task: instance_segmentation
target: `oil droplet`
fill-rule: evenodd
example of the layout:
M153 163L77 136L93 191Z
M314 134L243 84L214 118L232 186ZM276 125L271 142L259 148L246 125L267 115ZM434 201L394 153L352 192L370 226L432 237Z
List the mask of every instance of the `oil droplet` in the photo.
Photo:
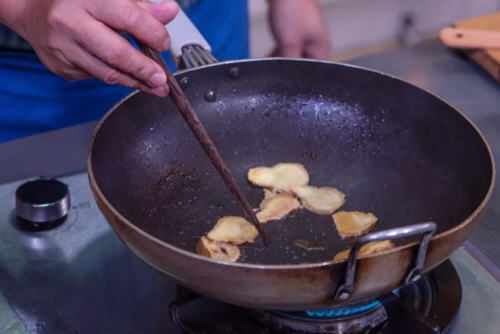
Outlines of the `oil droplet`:
M190 82L188 77L182 77L179 82L179 83L182 88L186 88L189 84L189 82Z
M206 93L204 97L207 102L215 102L217 95L215 91L211 89L209 89Z
M241 71L239 67L235 66L230 68L228 74L231 79L236 79L240 77L241 73Z
M46 322L42 321L38 321L35 326L36 326L37 329L40 330L45 328L46 326Z

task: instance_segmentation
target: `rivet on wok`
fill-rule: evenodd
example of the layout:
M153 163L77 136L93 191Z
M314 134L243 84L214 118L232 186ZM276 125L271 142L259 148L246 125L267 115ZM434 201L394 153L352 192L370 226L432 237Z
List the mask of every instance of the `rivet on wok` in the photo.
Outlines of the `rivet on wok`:
M207 91L205 95L205 100L208 102L214 102L216 100L217 96L216 92L213 90L211 89Z
M188 86L189 82L189 78L187 77L182 77L179 82L179 83L182 88L186 88Z
M235 66L229 69L229 73L228 73L230 78L232 79L236 79L240 77L241 71L239 67Z
M351 295L347 292L343 292L339 295L339 299L341 300L345 300L349 298L350 296Z

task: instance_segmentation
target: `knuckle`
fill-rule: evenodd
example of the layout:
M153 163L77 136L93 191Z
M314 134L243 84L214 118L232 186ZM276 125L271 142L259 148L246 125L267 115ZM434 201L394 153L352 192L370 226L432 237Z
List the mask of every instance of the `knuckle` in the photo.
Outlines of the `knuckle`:
M49 26L53 27L57 27L61 25L62 21L63 18L61 16L58 11L54 10L53 10L49 12L47 16L47 22Z
M169 40L169 36L166 30L163 26L159 24L155 24L151 30L153 38L154 36L154 41L157 45L161 47L164 45L165 41Z
M110 47L107 53L107 61L113 64L118 64L123 63L126 59L127 61L127 56L125 51L123 47L119 46L113 46L115 47Z
M137 76L141 78L145 78L149 79L149 78L155 71L155 70L154 66L149 66L149 64L148 63L140 62L134 72L135 72Z
M133 30L140 22L141 13L139 8L135 5L128 5L123 8L123 23L127 31Z
M133 76L144 80L148 80L151 75L155 72L154 62L145 56L141 54L134 54L129 57L126 61L121 63L121 67L125 73L133 74Z
M116 70L110 69L104 74L103 78L102 78L105 83L110 84L115 84L119 83L121 78L120 73L119 74Z
M57 6L55 6L55 7L51 9L47 15L47 23L49 27L56 28L61 28L66 27L68 26L67 19L68 16L64 14L64 10Z

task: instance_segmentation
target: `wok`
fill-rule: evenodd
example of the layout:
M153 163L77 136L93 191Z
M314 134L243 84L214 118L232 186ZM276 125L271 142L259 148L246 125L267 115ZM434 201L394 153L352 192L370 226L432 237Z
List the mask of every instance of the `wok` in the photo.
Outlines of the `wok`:
M483 135L465 115L434 95L396 78L363 68L328 62L292 59L263 59L226 62L178 72L176 76L235 177L253 206L257 207L263 196L262 189L251 186L245 178L248 168L284 162L301 162L311 175L310 185L335 187L346 193L346 203L342 209L373 212L379 219L374 233L400 228L378 237L392 237L397 248L356 260L352 255L348 271L347 262L332 262L333 256L351 244L338 238L331 216L299 210L281 221L269 222L265 226L273 243L267 248L259 238L256 243L241 246L242 258L236 263L220 262L195 254L195 244L221 216L242 214L214 168L169 98L161 99L138 92L131 94L108 112L98 124L91 141L88 158L89 179L97 203L113 229L128 247L146 262L194 291L232 304L265 309L298 310L330 307L372 299L399 286L415 276L407 274L422 264L416 271L425 272L442 263L467 237L479 219L492 193L495 171L492 153ZM296 239L325 243L324 250L307 251L294 245ZM432 220L437 226L436 234L426 243L432 232L432 224L410 226ZM410 238L407 232L419 232ZM340 294L339 287L349 287Z

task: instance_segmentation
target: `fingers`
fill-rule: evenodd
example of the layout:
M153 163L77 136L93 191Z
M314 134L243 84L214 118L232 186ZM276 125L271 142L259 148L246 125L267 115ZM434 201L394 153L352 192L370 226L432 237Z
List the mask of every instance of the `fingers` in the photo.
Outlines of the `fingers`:
M276 0L269 1L270 9L270 22L273 33L278 43L278 51L281 56L290 57L307 57L324 59L328 57L329 47L328 28L321 12L321 8L318 0Z
M71 50L70 56L73 60L74 65L85 70L87 72L94 77L100 78L105 82L109 84L120 84L124 86L143 90L150 89L150 87L139 81L127 74L112 68L100 60L77 45L75 45Z
M127 32L139 39L154 49L161 51L168 49L170 45L170 38L163 24L143 7L148 8L163 19L172 19L177 12L176 6L169 3L162 6L149 6L140 2L128 1L102 1L98 7L90 9L89 13L96 19L115 29Z
M278 46L273 53L272 56L278 56L297 58L303 58L301 57L316 59L327 59L329 55L330 48L330 44L328 40L313 40L311 41L306 41L304 42L298 41L291 43L279 43Z
M164 72L158 64L135 49L128 41L100 22L94 20L87 22L87 26L83 29L83 33L79 34L78 43L83 48L110 67L129 75L146 86L153 88L159 88L166 89L166 76ZM111 79L106 78L107 81L117 81L113 83L123 84L120 80L115 78L116 74L112 74ZM98 78L105 79L103 77Z
M164 87L152 88L139 81L127 74L119 71L109 66L79 46L75 44L68 55L74 61L65 68L71 69L62 76L71 81L93 77L99 78L103 81L109 84L119 84L123 86L141 90L147 93L163 97L168 94L168 90Z
M81 68L75 66L61 51L57 50L52 50L49 57L48 54L39 50L35 50L39 58L46 67L59 76L69 81L74 81L88 78L93 77L88 72Z
M298 58L302 57L303 46L301 41L300 40L297 40L293 41L284 41L280 42L278 47L279 49L279 54L284 57Z
M164 25L165 25L175 18L179 10L178 4L174 1L166 1L159 3L152 3L148 1L144 2L139 2L138 5L146 10L150 14Z
M303 56L307 58L320 59L324 60L328 59L330 50L330 44L329 40L319 39L321 40L314 40L310 42L305 44L303 52Z
M166 76L162 68L152 60L138 51L125 39L112 29L128 31L155 49L165 49L169 43L169 37L161 20L169 20L174 17L178 9L176 4L167 4L149 5L149 0L114 0L76 1L35 1L38 6L33 5L30 19L36 23L30 26L33 29L26 33L27 38L43 63L53 72L69 80L76 80L92 77L96 77L106 82L140 89L148 93L165 97L168 93Z

